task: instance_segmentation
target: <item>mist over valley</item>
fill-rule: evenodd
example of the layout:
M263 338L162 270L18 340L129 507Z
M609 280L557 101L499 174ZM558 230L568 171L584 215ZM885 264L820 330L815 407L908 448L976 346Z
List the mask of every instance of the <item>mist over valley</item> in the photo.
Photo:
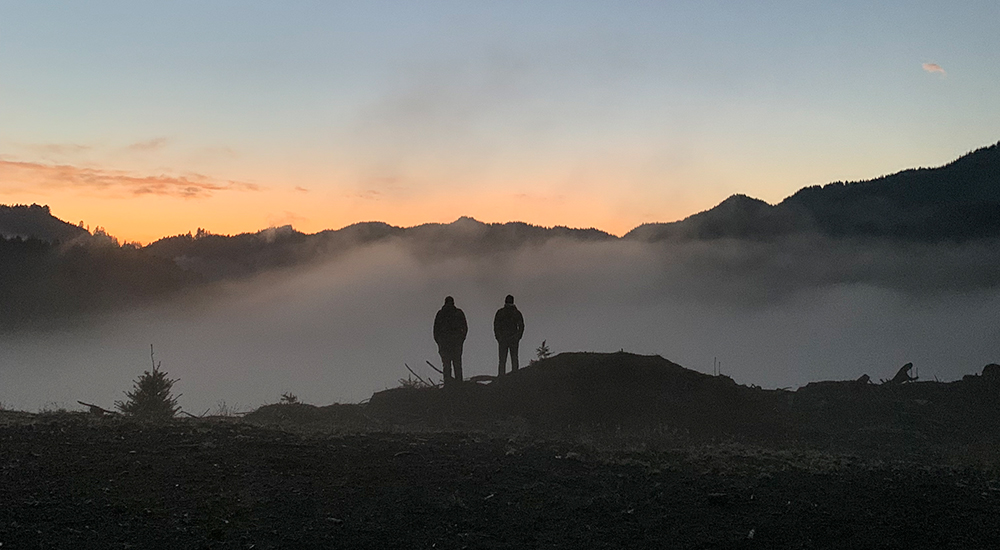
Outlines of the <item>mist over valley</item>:
M925 219L936 219L927 204L939 204L946 220L930 235L926 225L854 223L849 220L890 218L850 210L831 225L828 204L813 197L811 211L798 204L771 206L736 196L710 211L677 223L641 227L621 238L593 229L542 228L521 223L484 224L469 218L408 228L369 222L307 236L288 227L229 237L204 232L168 238L143 247L117 243L113 237L53 222L47 208L4 207L4 330L0 352L0 403L20 409L74 407L77 400L110 406L150 364L149 344L176 384L184 410L197 413L225 405L246 410L277 400L286 391L309 403L358 402L408 376L404 363L423 376L438 377L424 362L439 362L431 331L433 316L449 294L470 320L464 356L466 376L496 373L496 347L490 322L506 294L513 294L527 324L519 355L524 365L544 339L552 351L624 351L661 356L689 368L712 374L715 362L740 384L792 388L820 379L889 378L902 363L914 362L922 379L954 380L1000 358L1000 251L995 214L955 225L957 206L939 201L941 196L956 196L975 213L996 209L996 145L942 168L918 172L926 204L893 189L907 173L882 180L812 190L839 202L855 187L879 198L869 212L877 212L899 194ZM801 222L773 227L793 211ZM954 165L970 167L956 177Z
M338 257L304 267L267 272L235 282L223 281L135 309L106 311L51 330L17 331L4 335L2 399L6 406L29 408L71 406L78 400L111 404L149 364L148 344L177 383L185 410L201 412L220 403L251 409L289 391L310 403L357 402L407 376L404 362L422 375L437 377L423 361L439 363L430 324L445 295L452 295L469 320L470 330L464 353L466 375L495 374L496 350L490 321L507 293L513 294L527 321L520 356L524 365L544 339L553 351L625 351L660 355L692 369L711 373L716 356L724 372L742 383L773 387L799 386L814 380L890 377L899 365L912 360L923 378L955 379L980 369L1000 354L1000 292L993 282L998 248L987 244L894 246L890 243L849 244L816 238L809 241L749 244L737 242L651 244L621 241L590 243L558 239L498 254L436 258L422 257L397 241L368 245Z

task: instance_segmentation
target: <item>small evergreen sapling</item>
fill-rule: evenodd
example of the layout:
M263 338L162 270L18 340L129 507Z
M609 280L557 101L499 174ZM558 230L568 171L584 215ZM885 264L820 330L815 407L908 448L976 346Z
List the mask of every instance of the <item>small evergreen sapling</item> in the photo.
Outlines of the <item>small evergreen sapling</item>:
M549 357L552 355L550 349L547 345L546 340L543 340L540 346L536 350L536 359L529 360L529 365L532 365Z
M551 351L544 339L540 346L536 348L537 360L541 361L551 356Z
M134 383L133 390L125 392L128 399L124 402L120 401L115 402L116 408L126 415L147 420L166 420L174 417L180 409L176 402L180 396L175 397L171 395L172 386L177 380L168 378L166 372L160 370L160 364L153 359L153 351L151 345L151 360L153 364L153 371L145 371Z

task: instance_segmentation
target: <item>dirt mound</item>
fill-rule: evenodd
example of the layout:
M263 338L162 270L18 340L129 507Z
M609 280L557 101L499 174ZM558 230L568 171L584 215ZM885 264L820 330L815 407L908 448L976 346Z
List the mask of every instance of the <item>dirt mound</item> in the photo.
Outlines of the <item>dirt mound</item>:
M970 376L960 382L916 382L901 384L872 384L864 380L813 382L795 392L742 386L725 376L709 376L678 365L660 357L620 353L565 353L536 363L484 386L470 383L454 388L396 388L374 394L365 410L370 416L390 422L453 422L457 420L480 422L519 416L535 425L565 426L586 424L663 426L693 435L715 436L722 435L771 440L795 439L845 448L877 448L893 441L911 449L929 442L952 444L987 440L1000 442L1000 385L989 376Z
M451 427L492 425L513 420L537 427L560 429L569 426L652 427L694 437L725 437L768 442L797 441L836 450L879 451L887 446L912 451L958 445L1000 444L1000 383L990 375L971 375L958 382L910 382L902 384L873 384L866 380L813 382L795 391L764 389L739 385L728 377L704 375L659 357L620 353L565 353L540 361L485 385L470 382L450 388L405 386L375 393L367 404L316 406L301 404L267 405L246 416L246 420L259 424L335 426L350 429L416 424Z
M781 432L785 429L779 412L781 401L774 393L740 386L726 376L709 376L683 367L658 356L644 356L621 352L617 353L564 353L539 362L503 377L488 385L466 384L456 388L397 388L375 393L367 407L371 414L388 419L461 417L471 419L522 417L535 423L554 424L628 424L654 422L682 429L708 433L727 432Z

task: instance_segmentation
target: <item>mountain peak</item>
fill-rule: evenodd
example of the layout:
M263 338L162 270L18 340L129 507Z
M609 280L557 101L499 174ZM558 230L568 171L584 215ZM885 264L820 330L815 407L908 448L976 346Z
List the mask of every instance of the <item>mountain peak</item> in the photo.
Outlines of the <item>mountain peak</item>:
M724 205L731 207L751 207L770 206L769 204L762 200L743 194L733 194L727 198L714 208L717 208Z
M68 242L80 237L90 235L86 229L63 221L53 216L47 205L31 204L33 205L0 205L0 236L7 238L33 238L52 242L56 241Z
M462 227L460 226L477 226L475 227L486 225L472 217L468 216L461 216L453 222L447 225Z
M714 207L706 211L694 215L688 218L702 217L729 216L738 215L742 216L747 215L754 215L760 213L761 211L771 209L773 206L762 200L754 198L744 194L733 194Z
M975 150L941 167L912 169L869 180L850 182L838 182L802 188L775 206L742 194L732 195L713 208L674 223L641 225L628 233L625 237L649 241L729 238L742 239L768 239L780 236L813 232L832 237L883 238L917 241L953 241L1000 237L1000 142Z

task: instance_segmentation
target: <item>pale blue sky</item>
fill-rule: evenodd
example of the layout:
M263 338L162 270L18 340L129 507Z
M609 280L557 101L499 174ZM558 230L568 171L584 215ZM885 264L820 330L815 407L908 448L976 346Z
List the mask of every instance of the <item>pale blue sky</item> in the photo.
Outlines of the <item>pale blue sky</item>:
M250 231L285 221L309 232L372 218L404 225L471 215L487 221L521 220L548 225L597 226L619 233L645 221L669 221L702 210L739 191L774 203L804 185L873 177L912 166L939 164L1000 139L1000 1L780 2L428 2L0 1L0 162L0 203L46 202L62 217L106 226L114 233L144 241L201 225L222 232ZM175 191L193 178L203 187L197 197ZM115 214L155 206L159 218ZM134 185L159 177L155 192ZM938 64L944 73L925 70L924 63Z

